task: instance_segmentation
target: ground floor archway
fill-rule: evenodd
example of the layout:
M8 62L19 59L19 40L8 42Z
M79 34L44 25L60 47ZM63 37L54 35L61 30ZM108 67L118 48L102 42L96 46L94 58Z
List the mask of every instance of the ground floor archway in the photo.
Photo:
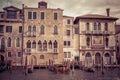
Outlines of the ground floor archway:
M96 53L95 56L95 65L100 65L101 63L101 57L100 53Z
M104 56L104 64L107 65L111 64L111 57L109 53L105 53Z
M85 66L87 67L91 67L92 61L92 57L90 53L88 53L90 52L86 53L85 58Z

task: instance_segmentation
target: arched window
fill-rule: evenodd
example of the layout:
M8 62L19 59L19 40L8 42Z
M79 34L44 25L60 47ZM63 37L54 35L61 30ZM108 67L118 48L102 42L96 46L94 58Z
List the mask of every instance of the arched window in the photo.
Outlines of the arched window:
M90 30L90 26L89 23L86 23L86 30L89 31Z
M95 63L96 65L101 64L101 57L100 53L96 53L95 56Z
M1 40L1 50L4 50L5 48L5 39L3 37Z
M106 47L108 47L108 45L109 39L107 38L106 37L105 42Z
M17 38L16 41L16 47L20 47L20 38Z
M32 31L32 27L30 26L28 26L28 32L31 32Z
M11 38L9 37L7 41L7 46L10 47L11 47Z
M101 28L101 23L98 23L98 29L100 32Z
M44 59L44 55L40 55L40 59Z
M47 42L46 39L43 43L43 50L45 50L46 52L47 48Z
M42 43L39 39L38 46L38 50L41 51L42 49Z
M36 34L36 26L34 24L33 29L33 36L37 35Z
M54 48L58 48L58 44L56 40L54 42Z
M55 24L54 29L54 34L58 34L58 28Z
M40 28L40 34L44 34L44 27L43 24Z
M92 57L90 53L88 53L90 52L86 53L85 58L85 66L90 67L92 62Z
M86 57L91 57L91 54L88 52L86 55Z
M31 43L29 39L27 42L27 48L31 48Z
M94 23L94 30L97 30L97 25L98 24Z
M32 43L32 48L35 49L36 48L36 44L35 39Z
M111 57L109 53L105 53L104 58L104 64L109 65L107 64L111 64Z
M86 39L86 43L87 47L90 47L90 38L88 36Z
M108 31L108 23L105 23L105 31Z
M48 44L49 44L49 47L51 50L52 46L52 41L50 40Z
M32 27L30 26L28 26L28 36L31 36Z

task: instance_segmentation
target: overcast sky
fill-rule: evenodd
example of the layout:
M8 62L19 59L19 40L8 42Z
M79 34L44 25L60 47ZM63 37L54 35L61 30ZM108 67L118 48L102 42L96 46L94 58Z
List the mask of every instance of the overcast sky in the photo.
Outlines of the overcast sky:
M51 8L60 8L64 10L63 14L68 16L72 16L74 17L87 14L97 14L106 15L106 8L110 8L110 16L111 16L115 17L120 18L120 0L44 0L42 1L46 1L48 3L48 7ZM1 11L3 7L10 6L12 5L19 8L22 8L22 4L24 4L29 7L38 7L38 2L41 1L43 0L1 0L0 1L0 9ZM117 23L120 24L120 20L118 20Z

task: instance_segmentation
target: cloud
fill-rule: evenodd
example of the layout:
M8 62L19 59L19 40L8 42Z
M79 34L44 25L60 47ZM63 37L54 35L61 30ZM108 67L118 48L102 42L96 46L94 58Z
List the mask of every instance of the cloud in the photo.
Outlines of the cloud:
M111 11L110 15L113 16L120 18L120 1L118 0L44 0L42 1L46 1L48 3L48 7L51 8L60 8L64 10L64 15L72 16L76 17L77 16L88 14L97 14L106 15L106 8L110 8L111 10ZM2 10L2 8L10 5L13 5L19 8L22 8L22 4L24 4L29 7L38 7L38 2L41 1L43 0L1 0L0 1L0 10ZM120 25L120 21L118 21L119 23Z

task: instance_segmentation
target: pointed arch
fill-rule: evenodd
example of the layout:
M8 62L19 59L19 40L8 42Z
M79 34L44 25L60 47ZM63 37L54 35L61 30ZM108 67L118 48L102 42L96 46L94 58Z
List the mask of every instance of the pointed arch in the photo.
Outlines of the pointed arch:
M32 48L35 49L36 47L36 43L35 39L32 43Z
M31 32L32 30L32 26L30 24L28 27L28 32Z
M37 35L36 34L36 26L34 24L33 29L33 36Z
M90 46L90 37L87 37L86 40L86 44L89 48Z
M1 40L1 50L4 50L5 48L5 39L3 37Z
M20 47L20 38L17 38L16 41L16 47Z
M41 51L42 49L42 43L39 39L38 44L38 50Z
M26 48L31 48L31 42L32 41L28 40L26 46L28 47Z
M10 36L7 41L7 46L10 47L11 47L11 43L12 43Z
M44 25L41 25L40 30L40 34L44 34L44 27L45 29Z
M48 44L49 44L49 47L51 50L52 46L52 41L50 40Z
M54 48L58 48L58 44L56 40L54 42Z
M54 29L54 34L58 34L58 28L55 24Z
M44 40L43 45L43 50L47 51L45 50L47 50L47 42L48 41Z

